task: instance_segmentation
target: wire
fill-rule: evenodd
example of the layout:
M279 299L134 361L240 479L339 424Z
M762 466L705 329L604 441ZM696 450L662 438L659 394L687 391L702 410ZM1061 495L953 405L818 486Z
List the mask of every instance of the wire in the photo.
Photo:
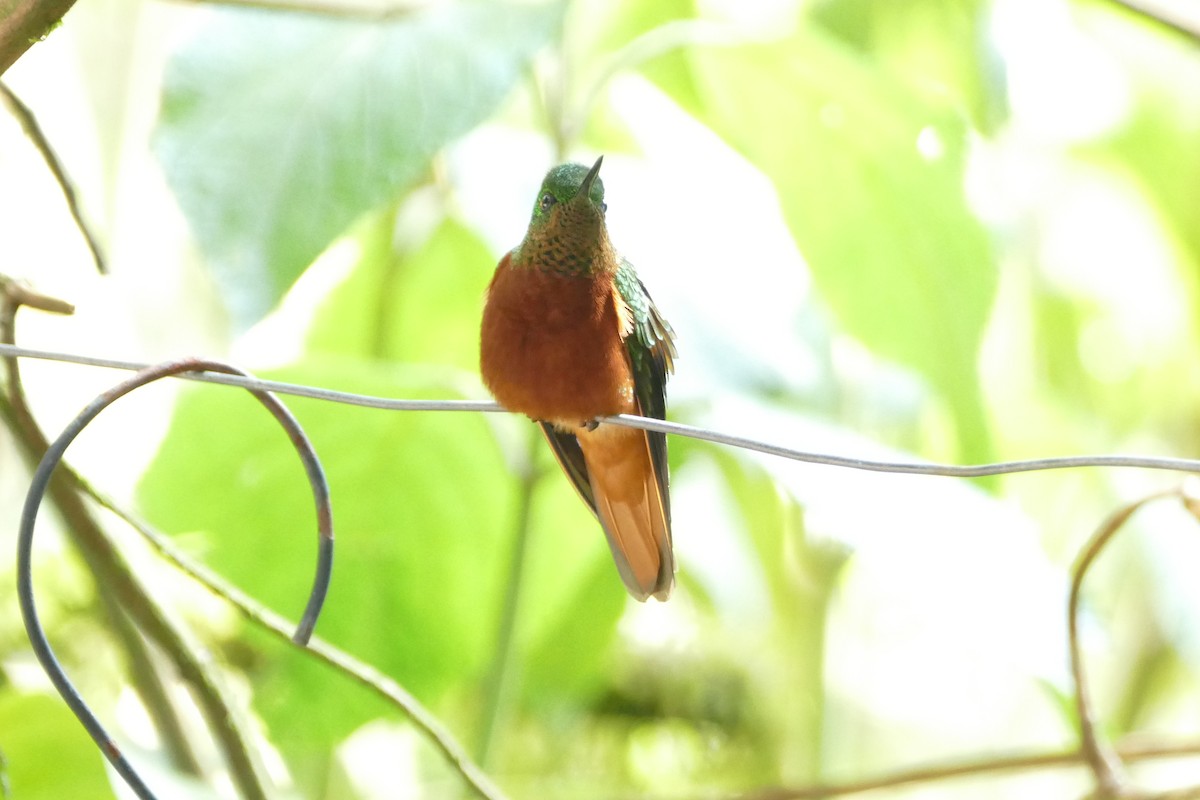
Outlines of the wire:
M239 387L251 391L284 427L305 464L317 507L319 543L317 572L306 610L292 640L300 644L309 642L328 589L332 569L333 539L332 514L327 483L316 454L296 420L272 392L385 410L497 412L504 410L493 402L453 400L404 400L335 391L311 386L259 379L223 362L204 359L183 359L153 366L137 362L64 353L0 344L0 357L24 357L138 372L97 397L69 424L47 450L33 475L20 524L18 540L18 596L27 632L35 653L56 688L120 775L141 800L154 800L154 796L75 688L53 652L37 614L32 585L31 554L35 520L53 472L71 442L108 405L134 389L164 377L177 377ZM974 477L1032 471L1085 467L1125 467L1200 472L1200 460L1118 455L1058 457L963 466L926 463L880 461L809 452L699 427L629 415L602 418L604 422L698 439L807 463L871 471L961 477Z
M745 437L736 436L689 425L629 415L619 415L605 420L640 428L684 436L808 463L867 471L968 478L1027 472L1087 467L1126 467L1186 472L1200 472L1200 460L1166 457L1126 455L1090 455L1055 457L987 463L976 465L954 465L925 462L898 462L864 459L799 450Z
M702 440L806 463L867 471L965 478L974 478L1006 474L1079 468L1131 468L1200 473L1200 459L1131 455L1085 455L1042 458L967 465L872 460L807 451L700 427L631 415L604 418L605 422ZM239 387L253 391L278 393L383 410L422 411L499 412L505 410L492 401L398 399L351 393L298 384L207 372L188 372L174 377ZM0 356L14 356L124 370L140 370L149 367L145 363L34 349L0 344Z
M205 372L187 372L172 377L238 387L254 391L272 392L352 405L386 410L503 412L499 404L489 401L438 400L416 400L394 399L338 391L291 383L258 379L253 377ZM130 371L137 371L151 367L150 363L105 358L26 348L14 345L0 344L0 356L14 356Z

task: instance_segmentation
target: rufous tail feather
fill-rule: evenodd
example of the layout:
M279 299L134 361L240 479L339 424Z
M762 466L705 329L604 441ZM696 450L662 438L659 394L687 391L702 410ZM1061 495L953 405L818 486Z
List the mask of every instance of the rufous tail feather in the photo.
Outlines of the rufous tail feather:
M594 431L576 433L585 460L595 499L595 506L621 577L632 595L641 602L650 596L666 600L674 584L674 563L670 528L644 431L609 425L602 425Z

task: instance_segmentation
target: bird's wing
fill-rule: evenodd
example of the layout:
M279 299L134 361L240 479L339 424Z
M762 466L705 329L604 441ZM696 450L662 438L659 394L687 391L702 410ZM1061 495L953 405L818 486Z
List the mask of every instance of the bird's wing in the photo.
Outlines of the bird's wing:
M558 462L583 500L599 519L594 493L583 453L574 434L557 430L551 422L540 422L541 429Z
M673 330L660 313L629 261L622 259L615 281L616 288L630 315L632 328L624 339L633 372L636 397L641 415L658 419L665 419L666 408L665 393L667 377L673 370L673 362L676 355ZM668 522L670 518L666 437L664 433L647 431L648 443Z

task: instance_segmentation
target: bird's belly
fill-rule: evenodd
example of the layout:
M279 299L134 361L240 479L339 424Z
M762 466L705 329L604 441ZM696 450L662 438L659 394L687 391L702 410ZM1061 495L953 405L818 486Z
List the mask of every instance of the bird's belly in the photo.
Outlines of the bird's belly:
M540 420L553 422L564 428L574 428L597 417L636 411L633 379L615 310L573 302L560 291L551 302L538 305L525 302L507 305L493 294L485 311L481 358L481 369L485 383L502 406Z
M574 348L574 352L563 349L558 341L545 341L545 337L534 335L527 340L526 357L521 365L522 383L531 389L528 397L521 400L531 408L525 412L537 419L555 422L565 427L572 427L597 417L634 412L634 397L632 375L625 359L623 345L615 335L616 342L600 349L593 343L588 349Z

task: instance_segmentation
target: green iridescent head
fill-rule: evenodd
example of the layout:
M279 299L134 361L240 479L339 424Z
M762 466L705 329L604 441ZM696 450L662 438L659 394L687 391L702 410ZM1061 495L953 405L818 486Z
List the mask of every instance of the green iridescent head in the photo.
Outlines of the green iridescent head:
M532 222L548 221L555 207L592 208L597 209L602 215L606 209L603 184L598 175L603 159L602 155L590 169L579 163L569 163L556 166L546 174L533 209Z

